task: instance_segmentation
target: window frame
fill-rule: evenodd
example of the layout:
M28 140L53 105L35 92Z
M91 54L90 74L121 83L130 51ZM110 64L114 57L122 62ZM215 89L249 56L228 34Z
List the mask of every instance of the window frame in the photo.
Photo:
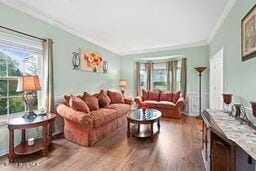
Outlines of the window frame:
M2 81L6 80L6 96L0 97L0 99L6 99L7 106L7 110L6 114L0 115L0 125L6 124L5 123L9 120L7 119L23 116L26 109L26 106L24 102L23 103L24 107L24 111L14 113L10 113L10 99L13 98L22 98L22 93L18 95L10 95L10 81L14 80L18 80L18 77L20 76L9 76L8 66L9 64L8 62L9 58L12 58L12 56L7 54L3 52L5 55L4 57L0 57L1 60L5 60L5 76L3 75L0 76L0 81ZM43 71L42 67L43 57L43 47L41 50L41 53L31 52L33 53L30 52L31 55L35 55L37 59L37 68L36 75L38 75L41 81L41 85L42 85L43 79ZM22 73L23 75L26 74L26 62L30 60L28 59L32 56L29 56L25 58L20 60L19 62L22 63ZM42 92L36 92L37 100L38 98L37 109L34 110L37 111L38 111L40 105L41 107L42 103ZM7 48L3 46L0 44L0 48L13 50L22 51L21 49L9 48ZM25 47L23 51L26 52L26 49ZM27 50L28 53L30 51L28 50ZM17 62L17 59L13 59L16 60Z

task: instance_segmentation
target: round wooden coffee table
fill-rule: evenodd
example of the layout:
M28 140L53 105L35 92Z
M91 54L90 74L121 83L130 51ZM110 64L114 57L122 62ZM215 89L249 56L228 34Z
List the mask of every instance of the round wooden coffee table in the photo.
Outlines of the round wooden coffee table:
M44 156L46 156L48 152L48 147L52 142L52 124L56 118L56 114L50 113L52 114L48 114L45 116L38 116L34 119L25 119L21 117L19 118L15 118L8 120L7 125L8 125L9 133L9 162L14 162L16 154L17 155L25 155L34 153L42 150ZM36 128L34 127L42 127L42 138L36 139L34 140L34 144L33 146L29 146L27 141L26 140L26 129L32 128ZM14 130L17 129L21 130L21 143L15 147L14 146Z
M131 137L129 136L132 135L139 138L143 138L150 137L152 142L154 141L154 136L160 132L160 119L162 115L161 112L155 109L146 109L145 113L144 114L142 109L136 109L138 110L131 111L131 112L127 114L127 122L128 120L127 127L127 137ZM141 130L141 124L150 125L150 130L149 128ZM157 127L154 126L154 123L157 123ZM129 123L133 123L132 127L131 124Z

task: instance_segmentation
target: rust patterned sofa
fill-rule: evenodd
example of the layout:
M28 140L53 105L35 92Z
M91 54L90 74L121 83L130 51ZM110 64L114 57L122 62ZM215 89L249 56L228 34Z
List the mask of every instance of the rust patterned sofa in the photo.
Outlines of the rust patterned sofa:
M81 112L73 109L64 103L57 106L57 113L64 118L64 137L69 140L84 146L90 146L94 144L120 127L127 123L127 114L131 109L131 99L124 99L124 103L110 104L103 108L99 108L98 110L90 111L90 113Z
M162 112L162 117L173 118L177 119L181 118L181 113L185 106L185 101L183 97L181 96L179 91L177 92L170 92L152 91L148 91L142 90L142 95L140 95L135 98L135 102L137 103L139 107L141 107L146 104L149 108L157 109L158 110Z

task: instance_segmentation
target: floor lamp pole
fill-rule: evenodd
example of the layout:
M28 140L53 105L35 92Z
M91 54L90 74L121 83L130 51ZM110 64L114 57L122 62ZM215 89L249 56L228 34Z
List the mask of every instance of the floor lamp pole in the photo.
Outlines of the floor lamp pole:
M201 116L201 82L202 74L200 71L199 76L199 116Z
M202 82L201 84L202 76L202 72L208 67L197 67L195 68L199 73L199 116L197 117L201 117L201 86Z

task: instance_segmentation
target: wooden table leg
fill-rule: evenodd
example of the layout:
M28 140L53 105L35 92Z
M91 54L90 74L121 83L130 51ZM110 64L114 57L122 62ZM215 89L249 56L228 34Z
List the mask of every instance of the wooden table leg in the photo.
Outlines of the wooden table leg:
M154 136L153 125L153 121L150 125L151 127L151 131L150 129L151 133L151 142L154 142Z
M22 135L21 140L21 144L25 144L26 140L26 133L25 129L22 129L21 131Z
M49 140L51 144L52 141L52 131L53 123L51 123L53 122L49 123Z
M48 125L49 124L45 123L43 125L43 136L42 134L43 138L42 136L43 148L43 155L46 156L48 152L47 137L48 136L47 133L48 135L47 131L48 129L47 130L48 126Z
M140 131L140 125L139 123L137 128L138 134Z
M14 148L14 129L10 129L9 127L9 162L14 162L15 157Z
M130 135L130 123L128 119L127 126L127 136L129 139Z

